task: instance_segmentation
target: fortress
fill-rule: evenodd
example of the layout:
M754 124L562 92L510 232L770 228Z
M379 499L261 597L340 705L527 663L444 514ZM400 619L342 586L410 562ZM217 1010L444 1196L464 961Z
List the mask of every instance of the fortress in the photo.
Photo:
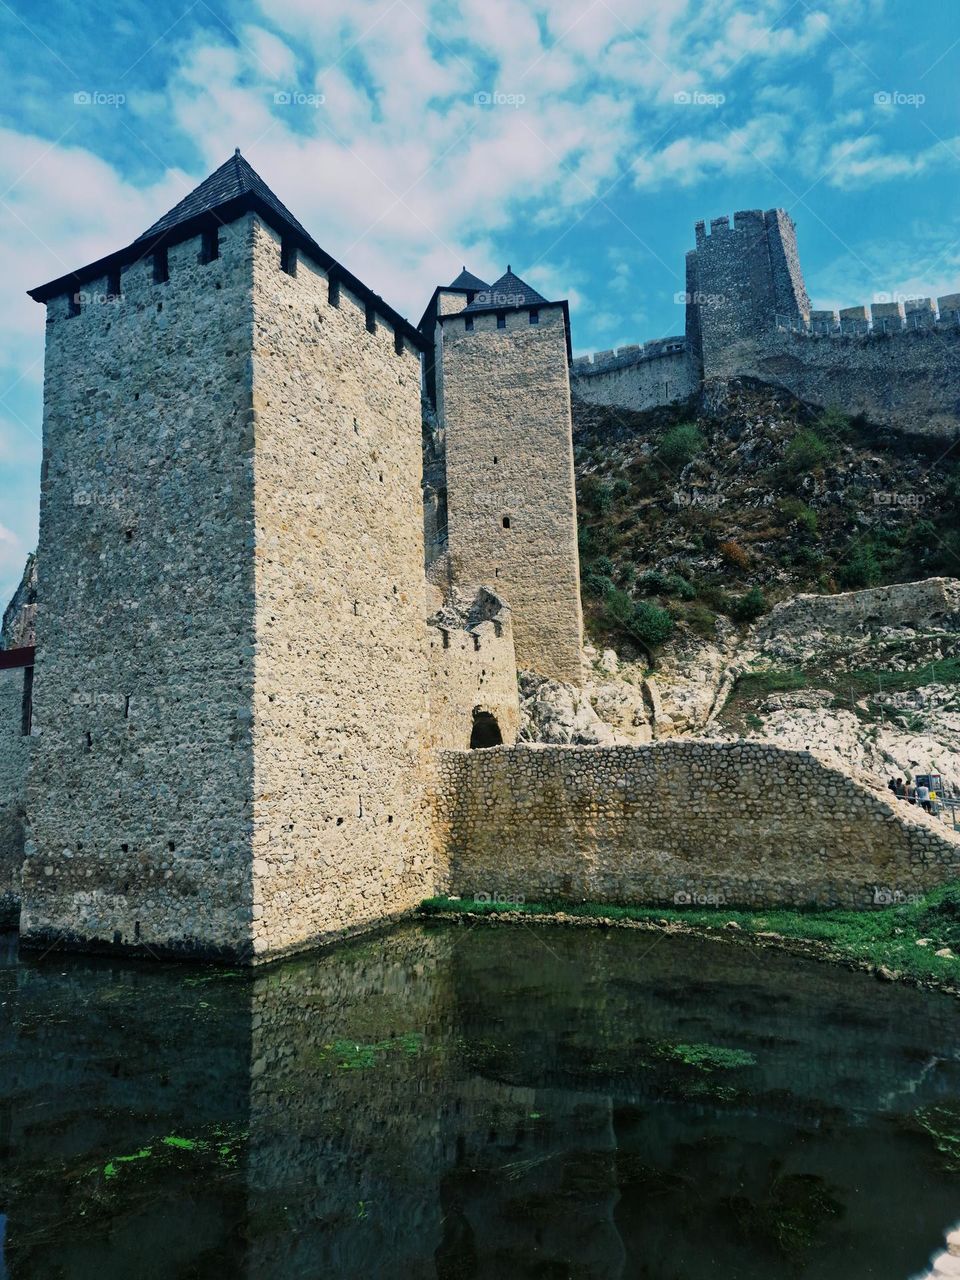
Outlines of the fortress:
M958 305L878 316L870 333L841 317L839 335L807 304L790 219L781 211L716 221L689 258L686 338L573 366L568 304L543 298L509 270L491 285L466 272L435 292L416 328L321 248L238 153L130 245L30 292L47 310L39 569L8 613L0 661L0 899L19 916L22 944L264 960L398 916L451 883L451 866L471 865L463 831L475 832L484 875L499 874L492 833L506 797L512 826L543 853L535 878L541 892L576 893L599 880L570 864L578 829L600 859L643 845L624 876L599 876L606 894L664 893L690 876L686 861L672 873L644 843L660 825L648 805L672 770L690 768L726 794L763 761L636 749L634 755L540 756L538 795L503 791L528 776L528 747L498 753L495 773L472 764L469 748L515 744L519 723L517 669L579 684L582 640L570 393L636 407L687 397L705 380L741 372L783 382L801 394L925 430L956 429ZM789 839L761 814L749 816L751 857L790 859L789 875L768 867L746 877L733 866L740 817L727 815L714 882L753 901L776 901L785 891L850 905L869 900L871 878L934 884L954 871L960 846L914 817L880 827L876 850L857 841L856 887L820 873L823 833L804 820L804 804L828 813L842 843L844 816L817 794L819 766L803 759ZM609 777L617 810L613 844L598 831L612 800L599 801ZM856 814L881 812L867 796Z

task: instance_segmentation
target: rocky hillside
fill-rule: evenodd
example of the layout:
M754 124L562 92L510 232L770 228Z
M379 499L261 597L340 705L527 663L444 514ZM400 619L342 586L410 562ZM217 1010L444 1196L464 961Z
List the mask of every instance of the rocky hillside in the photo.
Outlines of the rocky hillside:
M641 413L575 403L574 417L583 594L589 632L627 656L639 656L686 630L712 640L723 636L725 619L739 629L761 617L773 604L800 592L831 593L960 572L960 443L949 449L805 405L786 392L747 379L716 385L686 405Z

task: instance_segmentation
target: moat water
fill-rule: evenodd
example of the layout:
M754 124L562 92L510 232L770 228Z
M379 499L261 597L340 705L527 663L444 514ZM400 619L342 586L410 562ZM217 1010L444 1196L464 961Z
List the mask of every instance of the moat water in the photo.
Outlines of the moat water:
M65 957L17 958L15 937L7 937L0 974L0 1279L99 1280L114 1276L311 1280L315 1277L582 1280L808 1277L902 1280L926 1274L960 1217L960 1008L956 1001L791 957L713 942L632 931L417 924L257 974Z

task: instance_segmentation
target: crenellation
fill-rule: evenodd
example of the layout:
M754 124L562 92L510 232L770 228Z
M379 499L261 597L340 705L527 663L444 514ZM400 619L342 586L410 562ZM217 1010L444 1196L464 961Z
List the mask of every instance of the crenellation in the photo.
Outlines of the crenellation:
M869 330L870 314L866 306L853 306L839 310L840 332L845 335L853 335L866 334Z
M870 309L873 332L888 333L901 332L904 326L905 315L903 303L899 302L889 303L872 303Z

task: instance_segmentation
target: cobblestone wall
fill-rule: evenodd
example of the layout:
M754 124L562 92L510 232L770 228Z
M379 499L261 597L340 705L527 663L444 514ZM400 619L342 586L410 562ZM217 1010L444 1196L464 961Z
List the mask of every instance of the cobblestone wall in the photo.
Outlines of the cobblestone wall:
M441 817L450 841L449 891L457 895L658 903L722 901L752 906L816 904L860 908L873 905L876 888L916 894L957 876L960 866L960 839L940 823L870 791L808 754L757 744L670 742L642 748L516 747L469 753L444 753L441 759Z
M443 320L442 373L448 496L449 546L455 582L489 584L512 608L517 661L521 667L578 685L581 681L580 654L582 623L580 603L570 397L564 313L559 305L543 305L534 325L527 310L506 311L502 330L494 313L476 314L471 332L458 314Z
M21 867L24 858L26 785L31 738L22 734L24 668L0 670L0 925L16 924L19 916Z
M258 223L254 243L253 399L256 437L256 676L254 693L253 928L255 954L276 953L404 911L428 894L433 875L432 843L425 804L428 722L427 631L424 612L419 352L404 338L398 352L393 329L342 286L337 307L330 304L326 273L301 255L294 276L280 270L280 242L274 233Z

